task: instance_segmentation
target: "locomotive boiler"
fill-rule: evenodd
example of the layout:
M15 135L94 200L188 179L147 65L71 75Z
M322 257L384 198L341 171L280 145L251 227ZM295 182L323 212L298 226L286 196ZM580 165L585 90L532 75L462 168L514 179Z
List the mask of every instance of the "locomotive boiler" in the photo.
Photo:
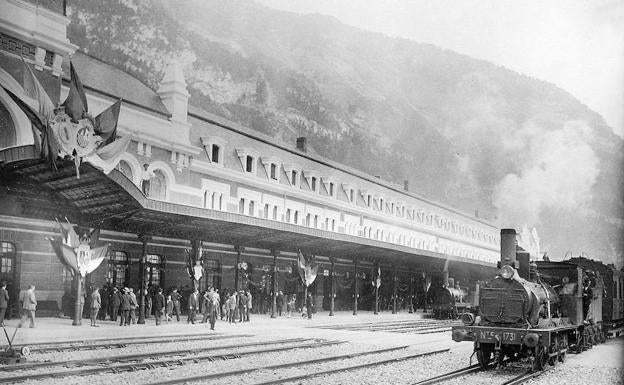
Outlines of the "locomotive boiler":
M563 362L569 347L579 352L604 338L601 317L596 313L590 317L587 297L583 303L587 287L583 269L575 265L567 263L549 262L550 266L543 266L546 273L543 278L537 263L529 263L529 254L517 247L515 229L502 229L501 234L501 257L499 275L482 285L480 289L478 312L476 316L470 313L462 314L463 326L454 326L452 332L453 341L474 341L474 352L481 367L486 368L493 362L499 365L504 363L506 359L532 358L534 369L543 369L546 363L553 365L557 362Z

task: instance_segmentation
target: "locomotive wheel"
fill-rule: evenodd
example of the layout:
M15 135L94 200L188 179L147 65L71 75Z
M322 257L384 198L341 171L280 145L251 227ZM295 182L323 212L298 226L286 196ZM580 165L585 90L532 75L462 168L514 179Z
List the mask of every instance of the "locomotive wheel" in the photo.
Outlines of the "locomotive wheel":
M565 334L561 339L559 345L559 350L567 349L568 348L567 341L567 337ZM566 353L567 352L559 353L559 354L557 358L559 362L563 363L565 360Z
M554 338L549 349L548 354L549 355L548 360L548 364L551 366L555 366L558 360L558 356L556 356L550 357L550 354L557 352L559 348L560 343L559 342L559 336L554 336Z
M547 351L548 351L546 347L542 347L538 346L535 349L534 356L535 360L534 361L534 370L544 370L546 364L548 360L548 355Z
M493 347L483 344L476 350L476 354L477 358L479 364L482 369L487 369L489 365L492 360L493 351L494 351Z

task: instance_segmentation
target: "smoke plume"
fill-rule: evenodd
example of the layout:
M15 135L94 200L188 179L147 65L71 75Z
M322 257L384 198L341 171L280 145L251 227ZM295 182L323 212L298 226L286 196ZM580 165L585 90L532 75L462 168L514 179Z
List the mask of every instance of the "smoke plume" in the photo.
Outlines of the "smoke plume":
M561 129L545 131L533 124L526 125L520 129L503 145L511 152L520 151L520 159L518 172L507 174L496 186L494 192L494 204L497 209L501 225L514 227L521 224L540 225L540 212L546 208L570 210L581 209L590 202L592 189L599 172L599 160L587 141L593 132L585 122L567 121Z

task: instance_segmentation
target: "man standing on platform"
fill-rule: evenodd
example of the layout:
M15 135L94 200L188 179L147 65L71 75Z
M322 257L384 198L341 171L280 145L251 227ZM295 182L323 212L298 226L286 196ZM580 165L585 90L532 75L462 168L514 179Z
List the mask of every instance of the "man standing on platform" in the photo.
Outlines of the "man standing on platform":
M252 310L252 296L249 290L246 290L247 303L246 312L246 321L249 322L250 318L250 314Z
M243 322L247 320L246 314L247 304L247 296L246 296L244 291L242 289L239 293L238 303L239 317L239 322Z
M171 296L173 304L173 310L176 315L177 321L178 323L180 320L180 313L181 315L180 308L180 304L181 296L178 292L177 288L174 288L171 294Z
M121 297L121 317L120 326L126 326L130 324L130 318L129 320L130 315L132 299L128 291L128 288L123 288L122 291L123 293Z
M20 322L18 326L21 328L26 321L26 318L30 318L30 328L35 328L35 314L37 303L35 292L35 285L29 285L29 289L23 293L22 316Z
M98 315L101 305L101 296L97 287L95 287L92 292L91 295L90 314L91 322L91 326L95 327L99 327L96 323Z
M195 323L195 314L199 307L199 292L197 288L189 295L188 305L189 311L187 322L188 323L196 324Z
M114 287L112 291L111 300L111 309L110 320L116 322L116 321L120 306L121 306L122 294L118 289L117 287Z
M153 301L153 306L155 317L156 325L160 325L161 321L161 316L163 315L164 311L165 303L165 299L162 293L162 289L159 287L156 294L155 295Z
M8 307L9 297L8 290L7 292L6 286L7 286L6 282L2 282L0 286L0 326L4 326L4 324L5 314Z
M284 295L282 291L279 291L276 300L276 304L278 315L279 316L281 317L284 303Z
M136 296L132 288L129 288L129 294L131 302L130 303L130 322L135 325L137 320L136 315L136 310L138 306L138 304Z

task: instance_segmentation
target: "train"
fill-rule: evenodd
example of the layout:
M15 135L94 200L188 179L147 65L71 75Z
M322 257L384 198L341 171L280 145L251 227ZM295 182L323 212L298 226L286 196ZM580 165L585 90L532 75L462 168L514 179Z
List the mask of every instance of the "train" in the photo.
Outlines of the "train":
M453 278L448 278L448 273L445 271L441 282L436 285L432 285L426 293L427 301L431 308L433 317L437 319L457 319L462 313L475 311L474 300L474 293L478 291L479 283L476 284L475 289L471 291L468 287L459 286L459 282L455 282Z
M530 254L517 246L516 229L501 229L501 257L498 274L480 286L477 312L466 312L461 315L462 326L452 326L452 339L457 342L474 341L474 353L481 368L504 365L509 360L528 358L532 361L533 370L543 370L547 364L552 365L564 361L568 352L578 353L604 341L609 336L617 336L623 331L624 319L622 306L624 274L613 266L584 258L574 258L561 262L547 261L530 261Z

